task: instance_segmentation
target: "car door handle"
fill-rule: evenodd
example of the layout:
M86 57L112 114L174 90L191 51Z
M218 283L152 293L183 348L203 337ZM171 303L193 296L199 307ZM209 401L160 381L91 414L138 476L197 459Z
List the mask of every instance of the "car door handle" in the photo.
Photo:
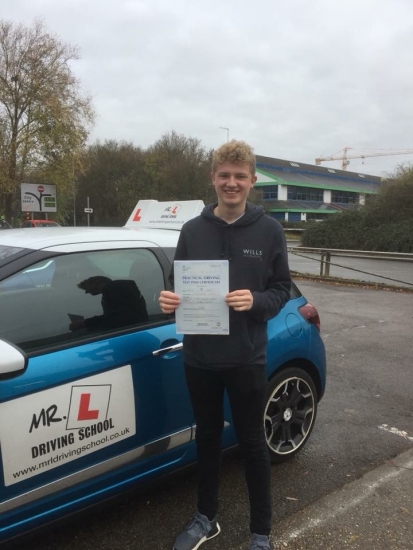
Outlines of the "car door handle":
M152 352L152 355L156 356L159 355L173 351L175 351L183 349L183 344L181 341L180 343L170 346L156 350Z

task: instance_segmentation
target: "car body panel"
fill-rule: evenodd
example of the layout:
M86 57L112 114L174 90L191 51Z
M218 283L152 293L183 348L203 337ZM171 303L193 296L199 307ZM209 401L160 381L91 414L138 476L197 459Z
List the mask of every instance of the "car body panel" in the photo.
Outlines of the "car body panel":
M26 248L32 250L39 250L60 245L67 245L71 244L78 245L82 243L87 243L108 242L113 243L119 241L139 241L162 242L162 246L176 246L179 235L179 231L169 230L153 229L141 228L137 229L121 228L111 228L95 227L91 228L77 227L61 227L56 231L52 231L48 228L41 228L35 233L31 231L19 229L10 230L2 236L4 237L0 244L6 244L6 236L8 246Z

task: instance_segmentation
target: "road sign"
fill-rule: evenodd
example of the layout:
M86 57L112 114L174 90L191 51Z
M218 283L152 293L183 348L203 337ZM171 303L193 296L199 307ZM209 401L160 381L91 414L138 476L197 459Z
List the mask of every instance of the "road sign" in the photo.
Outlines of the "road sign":
M93 213L93 208L84 208L84 212L87 213Z
M57 212L56 195L56 185L21 183L21 208L23 212Z

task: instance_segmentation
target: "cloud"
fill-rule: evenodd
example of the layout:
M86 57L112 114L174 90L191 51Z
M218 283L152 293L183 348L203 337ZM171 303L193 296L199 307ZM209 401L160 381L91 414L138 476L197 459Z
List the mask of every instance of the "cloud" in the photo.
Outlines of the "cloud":
M323 0L260 0L244 3L234 0L218 1L120 0L115 4L106 0L15 0L2 7L2 19L31 23L35 17L43 17L47 27L64 41L80 47L82 59L72 66L84 89L92 94L98 117L91 139L128 140L145 147L155 142L165 132L172 130L197 138L210 149L226 140L225 126L230 129L230 136L250 141L258 154L312 163L317 156L328 156L346 146L374 152L413 148L411 129L413 116L413 5L410 0L392 0L391 4L374 0L348 0L345 4ZM353 160L350 168L373 174L391 170L399 162L413 162L413 155L384 156ZM325 163L340 169L340 162Z

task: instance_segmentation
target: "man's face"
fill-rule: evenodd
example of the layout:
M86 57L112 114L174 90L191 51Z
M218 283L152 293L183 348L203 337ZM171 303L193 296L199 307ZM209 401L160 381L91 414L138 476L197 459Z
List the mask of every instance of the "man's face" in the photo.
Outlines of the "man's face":
M258 177L252 175L248 162L234 163L227 161L217 165L216 171L211 174L212 181L218 198L218 204L231 208L245 205L249 193Z

